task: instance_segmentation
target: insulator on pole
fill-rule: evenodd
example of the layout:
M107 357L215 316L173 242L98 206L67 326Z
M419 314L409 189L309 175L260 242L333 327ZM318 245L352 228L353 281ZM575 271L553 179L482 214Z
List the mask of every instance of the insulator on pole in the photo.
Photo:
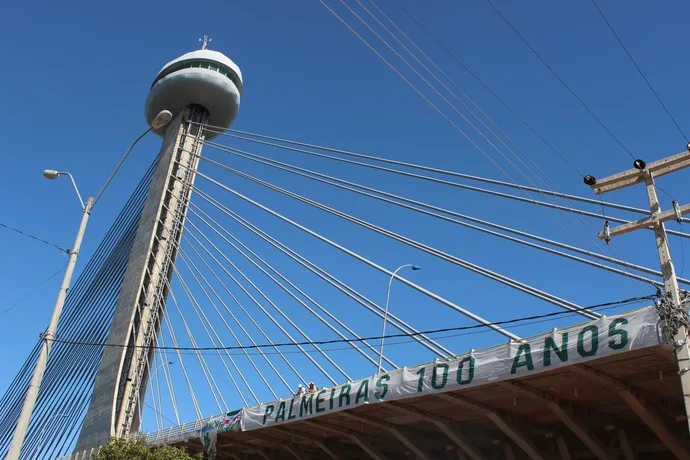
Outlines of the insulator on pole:
M604 239L607 245L608 244L609 244L611 240L610 226L608 220L606 220L604 224Z

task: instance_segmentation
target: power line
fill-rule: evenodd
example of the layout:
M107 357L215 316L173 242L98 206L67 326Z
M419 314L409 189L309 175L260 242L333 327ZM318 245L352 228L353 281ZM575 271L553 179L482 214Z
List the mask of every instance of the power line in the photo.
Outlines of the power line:
M48 245L68 254L70 253L70 250L62 247L56 244L43 239L36 236L28 233L21 230L7 225L3 223L0 223L0 227L4 228L26 237L42 243Z
M688 136L684 133L682 129L660 97L649 80L639 66L633 57L621 38L607 18L602 10L598 5L595 0L591 0L594 6L628 57L655 97L663 109L671 120L686 142L689 140Z
M8 307L1 312L0 313L0 317L4 315L16 307L29 297L39 290L52 280L65 269L62 265L59 269L48 278L34 288L28 292L17 301L13 304Z
M409 17L428 35L439 45L465 70L493 96L543 143L555 153L580 176L584 174L555 147L550 143L523 118L506 102L480 77L446 45L434 34L415 16L398 0L393 0L405 13Z
M477 324L444 328L408 333L402 333L347 339L334 339L315 341L289 342L262 344L216 347L188 347L168 346L164 347L158 346L115 344L104 342L99 343L67 340L57 338L51 339L55 342L70 345L104 347L115 348L141 348L180 351L204 351L257 349L309 345L325 345L339 343L346 343L370 341L385 338L405 338L419 335L470 330L490 327L492 325L503 325L567 315L571 315L575 312L567 311L557 311L549 313L493 322L489 325ZM654 300L656 295L635 297L583 307L581 309L594 310L598 308L618 306L645 300Z
M605 131L625 150L632 159L636 159L631 151L603 122L560 76L546 61L540 54L518 30L510 21L495 5L492 0L486 0L489 4L498 14L529 49L538 59L556 78Z

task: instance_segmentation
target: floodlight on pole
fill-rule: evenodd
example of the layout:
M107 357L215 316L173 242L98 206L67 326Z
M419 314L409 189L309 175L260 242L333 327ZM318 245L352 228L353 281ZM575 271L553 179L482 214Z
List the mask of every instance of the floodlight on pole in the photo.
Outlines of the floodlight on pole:
M47 169L43 171L43 175L46 179L50 179L51 180L56 179L59 175L60 174L57 170L53 170Z
M410 268L414 271L421 270L421 267L416 265L410 264L404 264L396 269L392 274L389 281L387 293L384 313L382 330L381 337L379 357L378 364L377 373L380 373L382 368L382 360L386 328L388 316L390 294L393 281L397 276L397 273L401 270L405 268Z

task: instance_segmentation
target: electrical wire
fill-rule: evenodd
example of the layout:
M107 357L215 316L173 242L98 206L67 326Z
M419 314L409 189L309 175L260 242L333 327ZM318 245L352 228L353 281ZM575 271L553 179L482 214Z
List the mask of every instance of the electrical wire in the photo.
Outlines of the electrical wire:
M441 339L473 336L493 332L485 329L478 330L474 330L462 332L452 332L435 335L434 339ZM540 324L551 322L550 317L545 319L535 320L513 325L512 328L517 329ZM362 348L366 345L358 344L348 344L348 347L328 347L323 349L327 351L343 351L351 349L353 347ZM402 339L386 342L386 346L405 345L411 343L414 339ZM189 355L199 353L207 355L212 354L215 350L207 351L180 351L179 353L183 355ZM601 312L619 308L619 306L615 305L596 309ZM281 353L288 355L301 353L301 351L295 350L282 350ZM643 297L638 300L632 301L629 305L650 300ZM260 353L243 350L243 354L248 354L252 356L258 355ZM232 356L242 356L242 354L225 351ZM571 313L564 312L566 317L572 317L577 314ZM266 355L278 354L277 352L265 351ZM460 355L449 355L443 359L450 359L454 356ZM314 350L308 350L312 353L317 352Z
M19 305L28 298L43 287L52 280L58 275L64 271L65 266L61 266L58 270L53 273L53 274L31 290L24 295L18 300L0 312L0 317L4 315L12 310Z
M678 131L686 142L690 140L684 132L663 101L630 52L620 36L616 31L595 0L590 0L605 23L632 63L637 71L653 94Z
M334 339L310 341L273 343L249 345L214 347L181 347L177 346L169 347L155 347L152 349L180 351L195 351L241 350L306 346L311 345L323 345L380 340L382 338L409 338L413 336L424 334L432 334L489 328L491 325L478 324L458 326L434 329L411 333L401 333L346 339ZM52 338L53 342L77 346L88 346L110 348L141 348L145 346L133 344L115 344L104 342L86 342L75 340ZM507 325L522 322L557 317L569 314L574 314L574 312L560 310L544 314L527 316L492 322L492 325ZM635 297L583 307L582 308L592 311L604 307L620 306L630 303L656 299L656 295Z
M546 61L541 55L518 30L512 23L495 5L492 0L485 0L506 23L527 47L563 86L580 104L604 130L608 133L610 137L616 141L620 147L624 149L629 156L634 160L636 159L632 152L608 127L589 107L583 100Z
M71 250L60 246L56 244L41 238L29 233L13 227L3 223L0 223L0 227L4 228L8 230L16 233L23 236L36 241L52 247L57 249L60 251L65 253L69 255L71 252Z
M465 70L493 96L527 128L546 146L555 153L563 161L581 177L585 176L565 155L545 139L545 137L541 134L521 116L503 99L474 71L464 62L446 45L434 34L414 15L398 0L393 0L411 20L412 19L418 26L438 44L444 49L447 54Z

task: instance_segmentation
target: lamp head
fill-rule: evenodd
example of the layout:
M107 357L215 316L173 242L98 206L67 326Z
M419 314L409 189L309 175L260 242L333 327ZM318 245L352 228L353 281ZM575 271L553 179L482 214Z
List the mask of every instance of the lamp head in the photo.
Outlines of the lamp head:
M422 267L414 265L411 267L413 271L417 271L422 269Z
M53 170L47 169L42 173L45 178L50 179L52 180L57 178L60 174L57 170Z
M156 115L151 123L152 129L157 130L169 124L172 119L172 113L167 110L163 110Z

